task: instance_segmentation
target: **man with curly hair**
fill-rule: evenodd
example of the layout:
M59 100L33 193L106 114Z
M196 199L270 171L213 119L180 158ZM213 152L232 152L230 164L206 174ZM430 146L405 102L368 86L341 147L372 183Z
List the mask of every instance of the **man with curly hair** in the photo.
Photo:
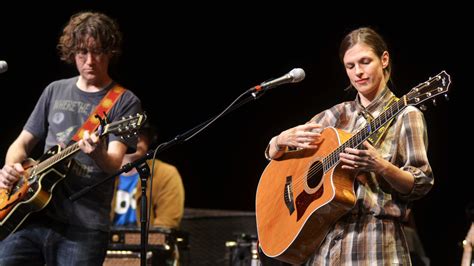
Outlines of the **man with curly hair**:
M61 60L75 65L79 73L77 76L52 82L44 90L36 105L19 135L9 148L6 155L5 164L0 171L0 190L9 193L15 190L26 174L25 165L21 163L26 160L36 144L45 142L44 151L58 145L64 147L77 140L78 152L73 155L74 163L68 164L67 176L51 188L52 198L41 211L34 212L12 233L0 242L0 265L102 265L106 254L108 239L110 204L113 195L114 181L106 182L75 201L68 199L72 194L118 171L125 153L129 147L133 149L135 144L129 143L112 134L102 137L91 130L80 130L86 128L83 124L102 106L108 105L108 121L113 122L141 111L141 103L134 93L117 84L109 74L109 65L120 55L122 36L115 21L102 13L90 12L81 12L72 16L68 23L64 28L59 40L58 48ZM110 105L109 92L121 91Z

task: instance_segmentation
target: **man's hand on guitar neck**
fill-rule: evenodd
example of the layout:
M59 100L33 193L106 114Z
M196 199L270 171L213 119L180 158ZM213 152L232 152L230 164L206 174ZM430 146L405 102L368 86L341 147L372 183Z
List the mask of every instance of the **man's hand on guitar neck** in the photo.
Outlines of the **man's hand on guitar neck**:
M91 154L96 151L97 147L99 147L105 149L105 146L100 144L102 144L100 137L93 133L91 135L88 130L85 130L82 139L78 141L80 142L78 144L80 149L86 154Z

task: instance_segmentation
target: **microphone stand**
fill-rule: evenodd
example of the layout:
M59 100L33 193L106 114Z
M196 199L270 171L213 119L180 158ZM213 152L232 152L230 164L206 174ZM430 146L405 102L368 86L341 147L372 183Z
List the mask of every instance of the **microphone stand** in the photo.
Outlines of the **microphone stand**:
M155 150L151 149L142 157L130 163L123 165L120 170L106 177L94 184L86 187L75 193L68 198L72 201L75 201L91 190L113 178L117 177L122 173L130 171L132 168L136 168L139 174L141 182L141 211L140 213L141 217L140 221L141 227L141 242L140 265L145 266L146 264L146 259L148 236L148 217L147 210L148 210L146 193L147 179L150 175L150 170L146 161L149 159L154 159L158 153L163 151L177 144L186 142L206 128L219 118L227 114L252 100L255 100L261 97L267 89L260 86L254 86L240 95L227 107L219 114L196 126L182 134L178 135L171 140L160 144ZM240 99L247 94L249 96L244 99Z

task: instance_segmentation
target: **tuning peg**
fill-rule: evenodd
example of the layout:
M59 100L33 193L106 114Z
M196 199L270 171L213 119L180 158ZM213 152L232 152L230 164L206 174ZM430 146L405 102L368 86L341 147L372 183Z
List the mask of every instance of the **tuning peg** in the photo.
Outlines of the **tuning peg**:
M444 94L445 99L448 101L449 101L449 97L448 94Z
M420 108L422 111L426 111L428 109L426 105L422 104L421 106L420 104Z
M436 99L433 99L432 102L434 106L437 106L437 102Z

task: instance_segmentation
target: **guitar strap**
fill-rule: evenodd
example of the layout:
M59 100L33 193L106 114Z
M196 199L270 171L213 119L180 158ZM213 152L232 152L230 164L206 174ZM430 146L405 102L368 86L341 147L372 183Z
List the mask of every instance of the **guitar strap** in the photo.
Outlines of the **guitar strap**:
M379 143L379 142L385 134L387 130L390 126L394 119L394 117L393 117L381 127L376 131L369 136L368 139L372 146L376 147ZM399 99L394 96L393 95L384 107L383 106L383 111L387 110L390 106L393 103L399 100ZM367 123L369 123L374 119L372 115L366 111L365 116L366 120L367 118Z
M76 133L72 138L72 141L79 141L82 137L85 130L91 132L95 131L98 127L100 123L100 119L95 115L103 114L107 114L118 99L118 98L127 90L118 84L115 84L107 93L96 107L96 108L84 123L81 128L78 129Z

